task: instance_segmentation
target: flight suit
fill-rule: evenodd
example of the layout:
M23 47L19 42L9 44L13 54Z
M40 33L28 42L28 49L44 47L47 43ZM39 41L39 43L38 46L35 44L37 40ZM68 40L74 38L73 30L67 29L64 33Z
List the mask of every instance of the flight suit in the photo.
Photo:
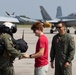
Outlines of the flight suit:
M21 56L21 53L17 50L14 48L14 45L12 41L12 37L8 34L6 33L2 33L1 35L0 33L0 38L4 41L5 47L5 48L4 52L2 56L0 56L0 75L14 75L14 71L13 62L16 57Z
M50 54L51 62L54 62L54 58L55 60L55 75L72 75L72 67L71 69L72 65L72 62L71 61L73 60L75 52L75 47L74 38L70 35L67 33L65 33L65 34L61 36L58 34L53 37L51 49ZM66 68L64 67L66 66L64 66L66 62L69 62L70 63L70 67Z

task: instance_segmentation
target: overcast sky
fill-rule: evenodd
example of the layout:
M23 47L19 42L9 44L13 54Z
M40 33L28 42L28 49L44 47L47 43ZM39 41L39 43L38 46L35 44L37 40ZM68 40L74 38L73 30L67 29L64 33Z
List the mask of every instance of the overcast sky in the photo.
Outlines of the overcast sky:
M9 12L11 14L13 12L15 12L15 15L26 15L28 17L36 19L37 17L37 19L41 19L43 17L41 15L39 6L41 5L44 6L44 7L53 19L54 17L55 19L57 6L61 6L62 8L63 15L65 16L71 13L76 12L76 0L0 0L0 16L6 16L6 15L5 11Z

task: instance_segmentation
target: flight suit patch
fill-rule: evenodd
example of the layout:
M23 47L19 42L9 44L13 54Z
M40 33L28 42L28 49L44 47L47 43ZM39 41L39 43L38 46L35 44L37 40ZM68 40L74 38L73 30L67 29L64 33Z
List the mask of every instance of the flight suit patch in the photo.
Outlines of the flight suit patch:
M59 39L57 39L56 41L58 44L59 40Z
M13 39L9 38L7 38L11 41Z
M72 43L74 41L74 37L72 37L71 39Z

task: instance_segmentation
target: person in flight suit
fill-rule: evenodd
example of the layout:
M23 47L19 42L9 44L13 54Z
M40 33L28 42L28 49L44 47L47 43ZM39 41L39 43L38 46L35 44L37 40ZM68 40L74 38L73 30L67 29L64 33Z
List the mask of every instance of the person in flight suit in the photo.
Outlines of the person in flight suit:
M75 50L75 46L74 37L67 33L66 30L66 24L64 22L60 21L59 21L56 26L56 30L57 29L59 33L54 36L52 42L51 51L50 52L50 56L51 68L54 68L54 58L55 60L55 75L72 75L72 61L74 58Z
M2 56L1 54L0 57L0 75L15 75L14 71L13 62L16 57L19 57L20 59L23 58L24 55L19 52L19 51L14 48L14 45L12 41L12 35L10 35L14 32L15 33L16 32L15 28L13 29L14 31L13 30L11 34L11 29L13 26L16 27L12 24L8 25L10 24L5 24L1 26L0 24L0 39L2 39L5 45L4 48L5 49ZM3 28L3 26L4 26L4 27Z

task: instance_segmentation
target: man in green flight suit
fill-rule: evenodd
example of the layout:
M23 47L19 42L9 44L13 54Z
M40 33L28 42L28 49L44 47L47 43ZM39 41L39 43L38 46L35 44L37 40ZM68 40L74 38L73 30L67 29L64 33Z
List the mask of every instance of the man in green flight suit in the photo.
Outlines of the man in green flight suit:
M75 47L74 36L73 38L70 34L66 33L66 24L64 23L65 22L59 21L56 26L56 30L57 29L59 33L54 36L52 42L51 51L50 52L50 56L51 68L54 68L54 58L55 60L55 75L72 75L72 61L74 58L75 51Z
M0 57L0 75L15 75L14 72L13 62L16 57L19 57L20 59L24 57L24 55L19 52L19 51L14 48L14 45L12 41L12 33L14 32L15 34L16 30L14 28L13 30L15 31L12 31L12 27L14 27L14 25L12 24L9 25L9 22L7 25L6 25L1 26L0 24L0 39L3 40L4 44L5 44L4 49L5 49L2 56L1 54Z

